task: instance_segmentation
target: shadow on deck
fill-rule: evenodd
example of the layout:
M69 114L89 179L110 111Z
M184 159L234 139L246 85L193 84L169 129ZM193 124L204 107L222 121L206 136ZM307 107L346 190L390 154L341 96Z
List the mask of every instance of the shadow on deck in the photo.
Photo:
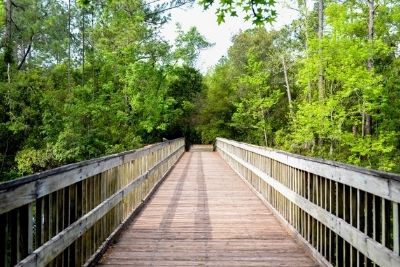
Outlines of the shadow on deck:
M271 212L240 177L232 170L218 154L212 152L212 146L193 146L190 152L186 152L149 202L141 212L108 250L99 262L99 266L236 266L317 266L316 262L306 254L305 250L288 234Z

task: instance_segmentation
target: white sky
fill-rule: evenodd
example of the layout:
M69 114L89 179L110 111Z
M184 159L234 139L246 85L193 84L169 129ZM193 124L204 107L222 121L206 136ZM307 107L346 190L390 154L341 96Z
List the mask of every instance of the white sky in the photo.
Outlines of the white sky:
M232 18L227 16L225 23L220 25L216 22L215 7L212 7L205 11L203 11L201 7L194 3L193 7L189 8L174 9L171 13L171 20L163 28L161 32L167 40L173 43L176 37L176 23L180 23L184 31L187 31L190 27L195 26L198 30L210 43L214 43L214 46L205 50L201 51L197 64L197 67L204 73L218 62L221 57L227 54L228 49L232 43L231 38L241 30L244 30L252 27L251 24L238 17ZM286 24L290 23L297 15L296 11L283 7L283 3L276 6L278 15L277 20L272 27L277 29ZM266 26L270 28L272 26Z

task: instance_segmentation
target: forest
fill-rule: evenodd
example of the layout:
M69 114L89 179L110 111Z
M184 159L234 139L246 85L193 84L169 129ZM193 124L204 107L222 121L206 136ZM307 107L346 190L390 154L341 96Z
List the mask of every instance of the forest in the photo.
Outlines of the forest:
M215 19L223 23L225 16L237 16L239 9L255 27L237 34L226 56L204 75L194 66L200 50L212 46L194 27L185 32L177 25L178 36L172 45L161 37L159 28L169 20L168 10L192 3L184 0L146 2L141 0L67 0L4 0L0 9L0 108L0 182L61 165L132 149L154 142L184 136L188 143L211 143L219 136L296 153L392 172L400 172L400 6L397 0L292 1L287 4L298 12L298 18L279 30L271 30L269 24L276 16L274 1L199 1L206 8L213 4L220 5Z

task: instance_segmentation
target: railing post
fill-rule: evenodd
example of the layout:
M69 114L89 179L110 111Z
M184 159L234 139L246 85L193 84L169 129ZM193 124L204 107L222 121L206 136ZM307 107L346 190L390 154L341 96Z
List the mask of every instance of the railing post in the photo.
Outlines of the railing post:
M398 255L400 254L400 229L399 210L399 205L398 203L394 203L392 204L393 210L393 248L394 252Z
M175 140L149 146L145 148L88 161L60 167L56 169L26 177L16 181L0 184L0 266L52 265L73 266L82 266L103 243L113 231L119 227L141 203L171 166L182 154L182 139Z
M295 155L218 138L216 144L216 148L227 162L254 187L286 222L292 225L292 229L308 241L307 246L315 253L319 253L322 263L332 263L338 266L358 265L368 265L395 266L400 265L399 246L400 238L399 227L400 175L385 173L330 162L307 158Z

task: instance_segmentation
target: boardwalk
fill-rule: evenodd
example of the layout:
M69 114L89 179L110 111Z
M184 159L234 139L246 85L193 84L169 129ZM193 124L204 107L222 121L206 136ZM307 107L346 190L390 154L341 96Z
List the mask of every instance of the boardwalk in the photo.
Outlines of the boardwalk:
M281 226L271 212L221 158L217 153L200 150L185 153L181 159L144 209L115 243L109 249L100 261L98 265L111 266L222 266L316 266L315 262L305 254L304 250L293 240Z

